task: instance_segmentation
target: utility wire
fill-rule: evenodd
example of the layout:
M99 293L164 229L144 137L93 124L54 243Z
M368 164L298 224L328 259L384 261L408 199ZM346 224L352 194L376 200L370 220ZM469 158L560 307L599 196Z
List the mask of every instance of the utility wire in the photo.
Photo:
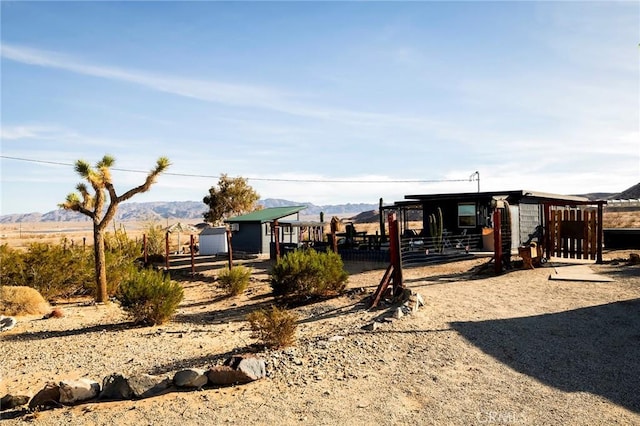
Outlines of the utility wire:
M268 178L243 177L245 179L252 181L285 182L323 183L352 183L356 184L385 183L429 183L452 182L468 182L473 179L438 179L416 180L344 180L338 179L334 180L324 179L300 179ZM19 161L42 164L46 164L62 166L69 166L74 167L73 163L58 162L9 156L0 155L0 158ZM216 179L220 176L182 173L163 172L162 175L198 178L205 178ZM114 167L110 170L135 173L142 173L146 174L150 171L118 168Z

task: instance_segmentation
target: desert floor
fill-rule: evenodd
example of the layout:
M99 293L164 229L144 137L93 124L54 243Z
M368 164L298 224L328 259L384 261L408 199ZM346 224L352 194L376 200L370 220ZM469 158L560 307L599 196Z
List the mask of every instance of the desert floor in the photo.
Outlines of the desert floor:
M551 281L548 276L566 263L557 259L541 268L529 270L516 269L497 277L477 269L488 261L485 257L441 265L404 269L406 285L423 296L427 304L416 313L394 321L384 321L395 309L389 305L370 311L365 303L383 276L384 265L349 263L349 291L343 296L294 308L299 316L297 345L278 351L258 348L244 316L249 312L273 303L268 282L269 260L242 260L255 271L250 287L244 296L226 298L215 284L215 276L226 262L199 258L196 277L189 277L187 257L173 260L174 275L185 287L185 298L173 322L154 327L134 327L116 304L92 305L83 300L60 302L64 318L21 317L16 328L2 334L0 393L35 394L47 381L86 377L99 381L110 373L145 373L171 376L180 368L217 366L233 353L258 352L267 362L268 378L247 385L189 391L172 390L158 397L133 401L89 403L30 414L10 410L2 413L5 424L20 424L27 418L43 425L236 424L267 425L532 424L640 424L640 266L613 259L628 259L629 251L605 253L605 265L589 265L594 272L613 278L613 282ZM362 328L374 321L382 321L374 332Z

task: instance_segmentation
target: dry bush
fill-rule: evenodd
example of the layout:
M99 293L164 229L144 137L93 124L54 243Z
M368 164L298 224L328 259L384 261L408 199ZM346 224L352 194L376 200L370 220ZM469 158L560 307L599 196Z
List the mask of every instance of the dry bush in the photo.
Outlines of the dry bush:
M218 278L219 286L229 295L236 296L241 294L245 291L249 284L251 275L251 269L241 265L239 266L235 266L230 269L226 268L219 274Z
M254 337L258 338L266 346L272 348L278 348L288 346L295 342L295 334L297 326L297 314L273 306L269 309L263 309L253 312L247 316L247 320L250 322Z
M50 312L51 307L38 291L32 288L24 286L0 286L0 314L4 315L13 316L44 314Z

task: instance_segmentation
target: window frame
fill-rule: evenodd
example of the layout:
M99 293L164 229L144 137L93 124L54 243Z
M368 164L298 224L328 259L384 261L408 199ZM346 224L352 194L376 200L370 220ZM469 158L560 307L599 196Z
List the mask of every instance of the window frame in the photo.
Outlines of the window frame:
M459 202L457 205L457 222L458 228L465 229L472 229L477 227L477 203L473 202ZM470 207L471 205L473 208L473 214L461 214L461 207ZM472 218L472 224L464 223L461 219L464 218Z

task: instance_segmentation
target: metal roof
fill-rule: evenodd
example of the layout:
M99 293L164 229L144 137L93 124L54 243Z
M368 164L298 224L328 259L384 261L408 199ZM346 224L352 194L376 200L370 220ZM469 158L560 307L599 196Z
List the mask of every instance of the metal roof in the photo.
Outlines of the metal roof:
M258 222L263 223L268 222L282 218L296 213L307 208L307 206L286 206L284 207L279 207L267 208L255 211L250 213L225 220L226 223L245 222Z
M483 192L461 193L428 194L418 195L407 195L403 198L407 200L432 201L457 200L475 200L485 198L491 198L497 196L505 196L517 200L524 198L529 198L541 200L556 201L572 201L583 202L590 201L586 198L577 196L547 193L527 190L510 190L506 191L493 191ZM414 204L408 201L395 203L398 204Z

